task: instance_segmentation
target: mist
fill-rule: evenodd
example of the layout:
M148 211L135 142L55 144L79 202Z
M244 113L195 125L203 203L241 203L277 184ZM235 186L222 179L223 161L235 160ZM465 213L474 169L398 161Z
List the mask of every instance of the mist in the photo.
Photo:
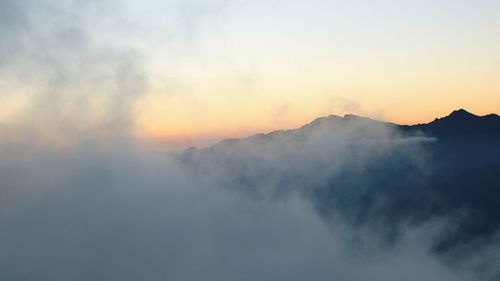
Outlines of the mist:
M225 140L214 146L171 153L153 149L135 133L138 101L156 88L148 48L137 42L143 40L176 50L194 48L206 25L224 14L233 1L171 1L155 4L147 13L169 13L161 35L139 39L141 32L157 29L136 24L131 1L55 1L0 1L0 102L6 113L0 126L0 280L6 280L322 280L496 280L500 277L498 233L451 244L462 222L473 214L466 209L441 212L415 207L421 193L418 188L430 180L436 167L436 156L429 145L440 140L424 134L410 135L390 124L375 124L371 120L355 116L325 117L294 131L279 131L238 140Z
M335 204L325 216L310 193L333 175L344 175L355 166L368 166L395 157L398 163L412 163L422 176L430 164L423 153L427 140L406 138L391 127L374 128L366 126L365 120L355 120L336 130L314 128L299 141L289 137L276 142L259 141L259 136L249 140L238 149L224 148L222 143L208 156L199 152L196 160L190 154L188 162L177 154L163 154L146 149L139 141L132 139L114 144L107 139L81 142L60 148L38 146L27 155L21 154L2 159L0 174L3 183L0 210L2 280L235 280L332 280L494 280L497 276L498 246L494 241L463 245L445 253L436 253L432 246L453 228L456 216L435 216L417 223L377 221L376 208L372 208L374 216L366 221L354 221L344 210L364 209L362 205L344 206L359 203L354 199L343 198L345 204ZM358 196L381 187L367 183L372 179L365 174L365 184L354 193ZM394 228L397 223L398 235L388 240L387 235L381 228Z

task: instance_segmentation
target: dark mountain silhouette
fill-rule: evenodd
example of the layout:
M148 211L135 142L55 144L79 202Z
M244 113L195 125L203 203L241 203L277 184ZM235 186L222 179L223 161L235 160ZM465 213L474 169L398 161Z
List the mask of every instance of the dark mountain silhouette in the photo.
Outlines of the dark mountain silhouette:
M470 242L488 240L500 227L500 137L500 116L493 114L478 116L460 108L444 118L437 118L430 123L413 125L400 125L353 115L321 117L297 129L277 131L266 134L259 134L243 139L226 140L205 149L190 149L179 156L179 160L191 169L194 175L210 173L217 182L217 169L229 172L233 177L221 179L220 185L244 187L246 193L255 196L285 196L292 192L298 192L309 198L319 213L327 219L340 216L354 225L362 226L368 224L380 226L380 233L390 241L397 238L400 227L406 223L421 223L435 217L455 218L457 225L435 245L436 251L446 251Z
M493 137L500 137L500 116L493 114L482 116L475 115L463 109L452 111L451 115L441 118L437 118L433 121L429 123L410 126L401 126L403 129L420 130L426 134L443 138L464 137L470 138Z
M305 137L315 131L329 131L333 133L349 128L352 124L356 124L355 129L359 133L364 133L364 137L375 137L385 130L383 128L390 128L397 129L403 136L419 136L436 137L442 139L448 138L463 139L482 139L491 140L500 138L500 116L495 114L480 116L473 114L463 109L459 109L454 111L446 117L438 118L431 122L423 124L411 125L400 125L388 122L380 121L352 114L346 114L344 117L333 115L318 118L311 122L297 129L275 131L265 134L258 134L247 138L239 139L225 139L213 147L220 147L232 144L233 145L241 144L257 140L264 141L275 141L280 138L287 137Z

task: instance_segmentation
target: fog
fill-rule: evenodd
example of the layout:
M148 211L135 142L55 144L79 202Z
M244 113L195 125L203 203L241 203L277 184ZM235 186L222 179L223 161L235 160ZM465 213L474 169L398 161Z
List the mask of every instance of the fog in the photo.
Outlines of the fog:
M238 141L225 141L211 148L175 154L151 150L134 135L134 104L151 86L143 50L120 41L106 41L106 28L122 18L120 9L106 16L115 6L114 1L17 1L0 0L0 80L2 107L8 110L15 97L27 101L0 126L0 280L6 280L356 280L498 280L498 239L477 240L440 252L435 250L435 244L450 234L467 211L420 217L418 208L408 211L400 218L386 214L392 194L405 194L410 183L425 181L433 169L433 155L426 144L437 140L424 136L410 137L388 125L374 125L367 120L352 116L340 125L330 126L330 119L322 119L296 133L279 132ZM172 1L168 4L180 8L171 13L183 18L181 31L168 38L192 43L202 23L223 11L228 1L202 5L200 1ZM377 194L367 203L361 200L373 192ZM326 188L333 180L335 189Z
M429 164L422 155L422 140L407 140L389 127L367 129L363 120L357 120L333 131L324 131L314 128L298 142L287 138L277 141L258 141L259 137L240 145L239 151L223 143L215 147L218 151L229 155L199 153L194 165L179 160L179 155L164 154L149 150L133 138L118 142L96 139L58 148L35 139L29 140L39 145L28 153L2 158L0 172L2 182L0 211L1 249L0 255L2 280L311 280L488 280L497 277L498 250L494 242L464 245L446 253L437 253L432 249L433 243L453 227L455 217L437 216L416 224L400 222L398 236L389 244L380 228L393 226L384 222L353 223L349 216L345 216L341 205L334 205L329 216L321 215L306 189L317 188L317 183L325 180L325 174L345 174L353 165L364 166L398 154L398 163L411 162L422 171ZM372 184L362 184L366 189L383 188ZM236 180L239 174L246 174L247 180ZM230 160L231 169L220 163ZM411 142L411 149L401 144ZM365 193L365 189L360 189L356 194ZM363 206L349 206L354 210Z

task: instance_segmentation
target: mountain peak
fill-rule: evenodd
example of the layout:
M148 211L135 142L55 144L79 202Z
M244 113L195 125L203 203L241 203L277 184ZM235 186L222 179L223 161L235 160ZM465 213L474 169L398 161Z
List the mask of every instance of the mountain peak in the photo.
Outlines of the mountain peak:
M471 113L464 109L457 109L459 110L454 110L448 117L458 118L462 118L477 117L477 115Z
M344 118L362 118L364 117L354 114L346 114L345 113Z
M491 134L500 135L500 118L495 115L479 116L469 112L464 109L459 109L454 111L446 117L438 118L430 123L414 126L416 128L420 128L432 135L449 137L454 136L468 137L473 138Z

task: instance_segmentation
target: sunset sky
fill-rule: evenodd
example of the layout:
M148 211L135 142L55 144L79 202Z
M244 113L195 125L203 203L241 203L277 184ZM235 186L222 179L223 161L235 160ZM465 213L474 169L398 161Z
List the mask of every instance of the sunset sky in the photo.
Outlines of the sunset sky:
M500 113L500 0L336 1L319 0L297 1L266 0L246 1L241 0L211 1L202 0L76 1L29 1L29 6L0 0L0 123L5 124L36 123L36 130L60 134L73 131L60 124L60 120L69 120L83 131L104 120L115 123L127 118L135 135L170 142L180 146L201 145L221 138L246 136L253 133L297 127L323 115L352 113L404 124L426 122L463 107L476 114Z

